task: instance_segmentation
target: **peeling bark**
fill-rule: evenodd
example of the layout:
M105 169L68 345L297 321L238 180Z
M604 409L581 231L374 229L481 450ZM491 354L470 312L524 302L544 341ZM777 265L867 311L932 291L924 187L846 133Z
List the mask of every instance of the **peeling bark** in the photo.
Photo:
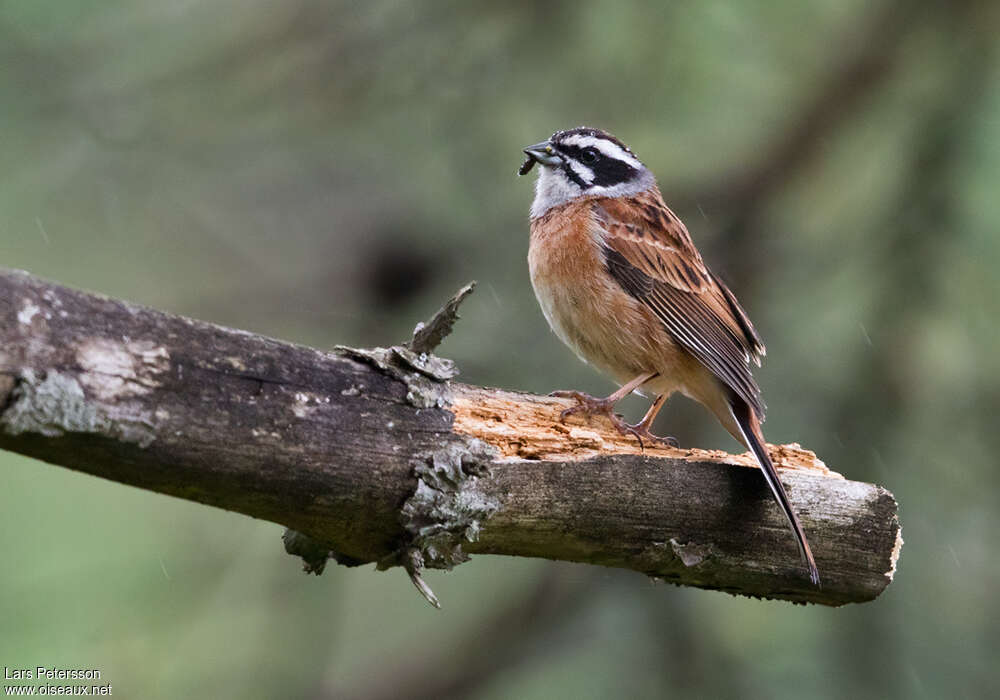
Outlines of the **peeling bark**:
M305 560L308 571L320 573L329 556L346 565L404 566L427 599L437 602L418 576L422 567L452 568L474 553L545 557L627 568L661 580L748 595L836 605L874 599L891 580L901 542L894 498L885 488L844 479L797 445L769 447L813 547L823 578L823 589L811 587L785 523L748 455L648 446L644 451L600 420L557 422L564 400L454 383L455 365L430 353L453 322L463 292L418 332L408 347L321 351L188 319L48 283L26 274L0 270L0 447L80 471L287 525L285 547Z

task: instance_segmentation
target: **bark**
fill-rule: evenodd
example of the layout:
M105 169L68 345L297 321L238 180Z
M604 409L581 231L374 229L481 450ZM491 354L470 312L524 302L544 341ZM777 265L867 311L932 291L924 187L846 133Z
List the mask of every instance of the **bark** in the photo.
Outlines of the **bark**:
M404 566L430 601L437 602L418 576L421 567L450 568L474 553L543 557L632 569L657 579L753 596L837 605L874 599L892 579L901 543L895 499L882 487L843 479L798 445L771 446L772 455L812 545L823 579L822 589L811 586L787 526L748 455L645 446L619 435L603 420L558 422L558 414L569 401L456 383L454 363L429 353L454 321L459 298L419 330L409 347L319 350L184 318L45 282L27 274L0 270L0 448L94 475L287 525L286 549L305 558L308 570L320 572L329 556L346 565Z

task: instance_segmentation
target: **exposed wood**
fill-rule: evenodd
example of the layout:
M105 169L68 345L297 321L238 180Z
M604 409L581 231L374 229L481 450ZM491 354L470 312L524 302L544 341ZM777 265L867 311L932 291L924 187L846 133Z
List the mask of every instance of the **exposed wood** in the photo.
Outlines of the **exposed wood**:
M455 416L453 430L483 439L497 448L502 456L536 459L577 460L613 454L638 454L651 457L662 457L692 461L743 465L756 468L756 461L750 452L735 455L719 450L674 448L656 444L639 445L634 437L620 434L603 415L588 419L570 415L565 424L552 419L562 410L575 404L572 400L540 396L521 392L456 384L452 391L451 409ZM768 445L774 465L779 468L804 470L821 475L842 478L840 474L830 470L814 453L796 444Z
M894 497L878 486L845 480L798 446L772 447L772 454L812 544L823 578L823 589L811 587L784 520L749 458L711 451L640 447L599 422L559 424L557 418L567 401L448 382L455 370L450 362L429 354L435 339L419 354L405 347L321 351L184 318L52 284L23 273L0 271L0 447L84 472L280 523L322 544L309 554L302 537L287 537L290 548L311 558L314 571L328 552L343 564L405 565L418 584L421 566L449 568L466 559L466 552L545 557L627 568L664 580L751 595L833 605L874 599L892 579L901 541Z

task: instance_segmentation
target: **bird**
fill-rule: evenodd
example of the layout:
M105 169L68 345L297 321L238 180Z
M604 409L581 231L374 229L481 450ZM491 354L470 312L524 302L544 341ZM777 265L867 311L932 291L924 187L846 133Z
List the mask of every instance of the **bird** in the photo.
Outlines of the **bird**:
M820 586L818 568L800 522L767 451L761 426L766 410L750 367L765 355L765 345L731 289L707 267L684 224L665 203L653 174L621 140L603 130L583 126L555 132L549 139L522 149L526 157L518 172L521 176L539 166L530 216L529 272L535 295L551 330L585 362L611 376L621 388L603 399L577 391L555 391L551 395L574 399L576 404L561 412L560 421L573 414L605 415L619 432L655 443L678 444L673 438L656 436L650 431L656 416L671 393L678 392L703 404L736 440L752 452L775 499L790 526L812 583ZM615 404L633 391L654 399L640 422L630 425L614 412Z

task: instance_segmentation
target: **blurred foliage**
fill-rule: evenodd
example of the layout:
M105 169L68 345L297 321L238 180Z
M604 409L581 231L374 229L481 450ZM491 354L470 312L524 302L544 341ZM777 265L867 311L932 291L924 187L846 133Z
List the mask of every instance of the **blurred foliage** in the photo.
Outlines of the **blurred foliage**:
M622 137L644 158L714 268L731 282L768 342L768 362L758 375L770 407L766 433L773 442L800 441L848 477L882 483L899 497L905 543L896 580L875 603L831 611L651 585L636 575L587 567L485 557L429 579L446 608L438 613L420 600L403 574L331 567L322 578L306 578L281 548L279 527L1 454L0 665L100 667L122 697L550 697L973 698L996 690L998 482L1000 386L1000 196L1000 63L996 49L1000 15L994 2L509 2L348 3L313 0L34 2L0 2L0 264L184 314L320 346L394 343L469 278L481 283L442 352L458 361L468 381L536 391L572 387L602 393L612 385L575 361L547 329L530 291L525 261L531 182L514 176L522 146L579 123L601 126ZM705 412L679 399L665 411L659 427L687 444L736 448Z

